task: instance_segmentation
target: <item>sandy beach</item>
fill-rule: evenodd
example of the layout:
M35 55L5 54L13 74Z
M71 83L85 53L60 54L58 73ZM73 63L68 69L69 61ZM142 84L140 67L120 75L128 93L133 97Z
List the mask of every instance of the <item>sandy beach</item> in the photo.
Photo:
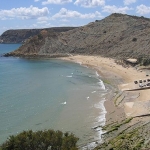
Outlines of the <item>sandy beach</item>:
M106 99L105 106L107 112L106 117L106 125L116 121L122 120L122 119L130 117L134 117L143 115L148 114L150 113L150 111L148 107L149 105L150 95L146 93L150 92L150 89L133 91L121 91L121 89L117 86L121 84L134 83L135 80L144 79L146 78L146 72L142 71L130 66L126 67L123 67L123 66L116 63L114 59L101 57L102 56L92 56L74 55L76 56L71 56L63 58L62 59L71 61L79 63L83 65L91 67L97 70L97 71L101 77L104 83L105 84L110 85L112 88L112 92L108 94ZM135 117L134 122L136 122L136 118Z

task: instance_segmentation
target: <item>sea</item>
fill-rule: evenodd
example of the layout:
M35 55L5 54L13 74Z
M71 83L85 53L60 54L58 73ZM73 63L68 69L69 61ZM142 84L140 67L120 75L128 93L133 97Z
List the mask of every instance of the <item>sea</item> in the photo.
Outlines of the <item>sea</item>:
M49 129L60 130L64 132L70 132L74 134L80 138L78 145L83 145L88 143L92 145L94 141L101 141L101 136L102 132L101 128L94 129L94 127L105 124L105 117L106 111L104 106L105 98L108 89L105 86L97 72L94 69L83 66L79 63L75 63L67 61L56 59L31 59L15 57L3 57L2 54L12 51L18 48L22 44L0 44L0 145L11 135L15 135L25 130L33 130L33 131Z

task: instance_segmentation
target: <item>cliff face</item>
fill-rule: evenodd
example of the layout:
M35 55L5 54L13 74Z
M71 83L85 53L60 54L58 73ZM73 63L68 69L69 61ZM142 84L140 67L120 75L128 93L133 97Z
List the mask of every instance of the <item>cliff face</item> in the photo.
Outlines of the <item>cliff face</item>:
M146 56L150 55L150 19L144 18L145 17L140 17L118 14L113 14L100 21L97 20L85 26L80 27L66 32L49 32L41 33L40 36L36 36L26 41L26 43L17 50L10 54L12 55L48 55L61 53L64 54L68 53L73 54L87 54L100 55L108 57L131 57Z
M20 30L8 30L3 33L0 37L0 43L22 43L27 39L30 37L34 36L40 33L43 29L19 29ZM52 28L47 28L43 30L46 30L50 32L64 32L75 28L73 27L56 27Z

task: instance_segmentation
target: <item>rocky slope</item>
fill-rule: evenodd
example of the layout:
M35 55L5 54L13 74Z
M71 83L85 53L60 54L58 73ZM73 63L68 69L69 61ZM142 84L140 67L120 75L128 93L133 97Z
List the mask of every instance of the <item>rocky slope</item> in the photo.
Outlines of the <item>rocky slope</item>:
M149 56L150 52L150 19L146 18L120 14L115 13L109 16L102 20L97 20L85 26L80 27L66 32L53 32L44 31L39 36L35 36L29 40L17 50L8 55L26 56L24 55L41 55L62 54L79 54L100 55L108 57L118 57L116 58L125 57L137 57L141 56L141 55L145 57Z
M34 36L40 33L43 29L18 29L20 30L8 30L3 33L0 37L0 43L22 43L27 39L32 36ZM75 28L73 27L55 27L53 28L47 28L43 30L45 30L51 32L64 32Z

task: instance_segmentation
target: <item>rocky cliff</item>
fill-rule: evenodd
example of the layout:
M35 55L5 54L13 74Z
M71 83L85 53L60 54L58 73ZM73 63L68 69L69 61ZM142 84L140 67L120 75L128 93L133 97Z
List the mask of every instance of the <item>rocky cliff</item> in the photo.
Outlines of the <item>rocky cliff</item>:
M142 56L146 57L150 55L150 19L146 18L120 14L115 13L107 17L102 20L97 20L84 26L65 32L51 32L43 30L40 34L29 39L17 50L8 55L26 56L35 55L41 56L39 55L46 56L53 54L75 54L100 55L108 57L137 57Z
M20 29L18 30L8 30L3 33L0 37L0 43L22 43L27 39L30 37L34 36L40 33L43 29ZM43 30L45 30L51 32L63 32L76 28L74 27L56 27L52 28L47 28Z

